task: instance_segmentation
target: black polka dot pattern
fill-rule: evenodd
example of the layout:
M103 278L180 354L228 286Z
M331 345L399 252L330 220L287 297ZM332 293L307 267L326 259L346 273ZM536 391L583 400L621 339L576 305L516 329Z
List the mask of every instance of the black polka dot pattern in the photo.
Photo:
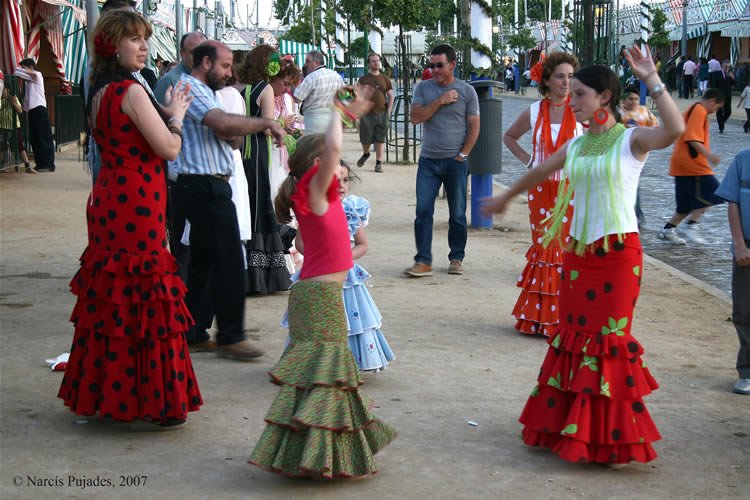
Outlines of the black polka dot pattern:
M126 87L134 81L112 83L102 102L109 113L95 125L94 136L101 150L102 168L92 194L92 203L86 205L89 245L81 258L81 269L70 285L78 300L71 317L76 326L68 364L58 395L72 411L84 415L99 415L120 420L176 418L183 419L203 404L189 355L168 357L168 353L188 353L183 333L191 324L183 298L185 289L177 274L174 260L162 243L165 236L166 186L161 161L119 106ZM153 396L155 391L162 391L159 398Z

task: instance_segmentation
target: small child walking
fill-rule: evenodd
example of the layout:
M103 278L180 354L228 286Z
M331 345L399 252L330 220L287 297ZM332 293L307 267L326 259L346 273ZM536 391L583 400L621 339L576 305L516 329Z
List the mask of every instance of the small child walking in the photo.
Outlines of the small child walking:
M370 273L356 263L348 272L343 284L343 300L346 313L349 347L360 370L377 372L386 368L389 362L395 360L392 350L381 330L382 316L367 287L371 277ZM368 240L365 229L370 219L371 205L367 199L349 194L350 184L355 177L347 164L342 161L336 175L338 182L338 194L343 206L350 240L353 244L352 256L355 261L365 255L368 250ZM301 237L297 236L295 244L298 251L304 254L304 243ZM288 310L282 321L282 326L288 327ZM293 276L294 281L299 280L299 272Z
M281 223L289 223L293 208L305 246L305 261L298 281L292 287L288 305L290 341L278 364L268 373L272 382L281 387L265 418L267 425L248 462L267 470L289 476L329 479L358 477L376 472L373 456L396 436L395 431L369 413L370 401L357 390L362 383L356 363L348 347L346 315L341 291L348 272L354 265L345 215L335 176L340 163L343 135L340 115L333 111L326 134L305 135L298 143L296 152L289 158L290 174L281 187L275 201L277 217ZM371 107L366 88L347 106L337 100L336 106L349 117L361 116Z

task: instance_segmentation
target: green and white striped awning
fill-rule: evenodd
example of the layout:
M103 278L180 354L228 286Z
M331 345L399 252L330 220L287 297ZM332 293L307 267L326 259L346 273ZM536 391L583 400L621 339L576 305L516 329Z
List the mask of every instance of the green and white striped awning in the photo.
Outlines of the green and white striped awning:
M692 25L687 27L687 39L693 39L705 35L708 31L706 24L700 24L696 25ZM681 26L672 30L669 35L670 40L675 41L682 39L682 28Z
M724 37L740 38L741 37L750 37L750 18L742 21L736 21L726 26L721 28L721 36Z
M175 33L171 30L155 23L152 23L153 34L149 41L150 55L153 60L157 59L157 57L170 62L178 60L177 55L177 43Z
M282 55L293 55L296 65L301 68L304 64L307 53L313 50L316 50L325 53L321 48L314 45L280 39L279 41L279 53ZM335 61L335 56L331 50L326 56L326 67L333 69Z
M61 19L61 23L63 35L64 53L64 66L66 78L75 85L79 84L84 73L87 63L86 33L83 25L76 17L74 10L68 7L63 7ZM76 6L80 6L80 0L70 0L70 2Z

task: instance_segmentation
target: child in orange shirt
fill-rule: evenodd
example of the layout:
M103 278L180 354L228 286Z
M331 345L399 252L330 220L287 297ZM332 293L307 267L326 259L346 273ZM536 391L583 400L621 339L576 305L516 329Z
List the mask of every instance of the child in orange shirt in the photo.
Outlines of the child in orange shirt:
M685 112L686 130L675 144L671 159L669 174L675 178L676 211L670 220L657 234L658 238L669 242L674 245L683 245L687 242L676 233L676 228L687 216L688 220L684 234L692 242L700 244L706 243L699 233L698 226L699 219L709 207L724 202L714 194L719 185L710 165L716 166L720 160L719 156L711 152L708 119L708 115L714 113L724 105L724 97L720 90L710 88L702 95L702 101L694 105Z

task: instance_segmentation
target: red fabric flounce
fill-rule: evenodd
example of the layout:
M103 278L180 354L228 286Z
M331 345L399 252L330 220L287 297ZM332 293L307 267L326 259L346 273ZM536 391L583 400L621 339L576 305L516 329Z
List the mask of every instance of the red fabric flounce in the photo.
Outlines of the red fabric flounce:
M184 333L194 322L183 300L187 288L177 273L177 265L173 257L165 250L156 255L134 254L101 251L88 247L81 257L81 268L70 283L71 291L79 297L70 319L78 328L89 329L111 337L124 337L135 336L140 338L173 336Z
M545 248L540 245L532 245L526 253L527 263L516 284L522 290L512 312L517 321L515 329L526 334L538 334L549 336L557 325L559 320L559 305L558 300L562 269L562 259L563 251L556 244Z
M311 179L319 169L317 165L310 168L295 185L295 190L291 197L293 204L293 209L296 214L306 215L311 213L309 205L309 191ZM338 182L335 176L332 179L327 192L327 198L330 203L338 198L337 187Z

